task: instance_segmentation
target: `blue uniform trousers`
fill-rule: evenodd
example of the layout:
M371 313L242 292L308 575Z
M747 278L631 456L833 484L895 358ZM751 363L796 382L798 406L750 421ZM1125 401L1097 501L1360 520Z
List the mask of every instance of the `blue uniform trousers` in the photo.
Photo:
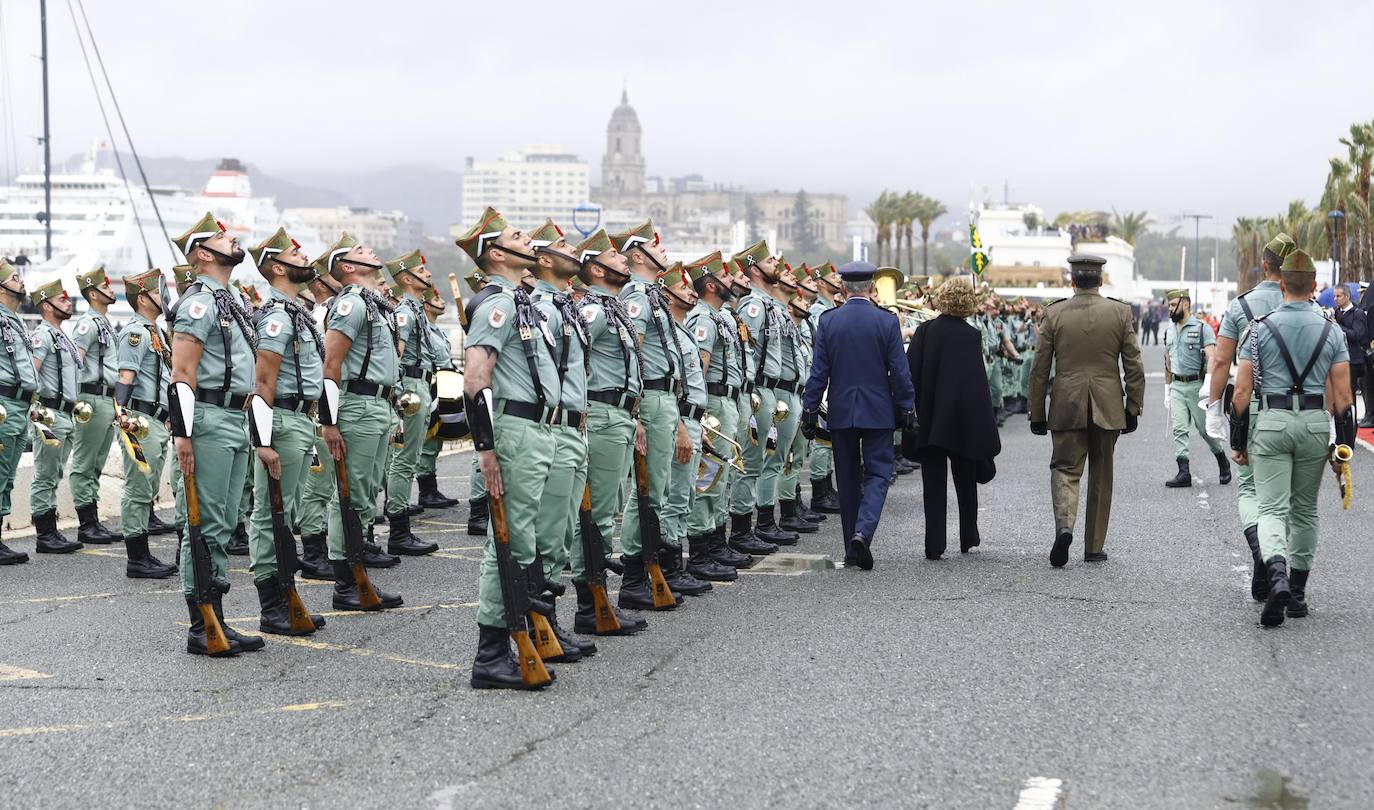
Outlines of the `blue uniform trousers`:
M832 454L846 556L850 554L849 547L850 539L856 534L860 534L872 544L884 505L894 462L894 450L891 428L879 429L848 428L832 430Z

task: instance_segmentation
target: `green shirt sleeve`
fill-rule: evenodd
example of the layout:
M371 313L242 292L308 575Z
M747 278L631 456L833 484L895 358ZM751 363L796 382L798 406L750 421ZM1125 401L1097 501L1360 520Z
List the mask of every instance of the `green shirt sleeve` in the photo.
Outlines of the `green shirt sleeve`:
M328 313L326 320L326 329L339 332L353 342L357 341L360 335L364 335L366 331L367 315L366 305L359 296L353 294L343 296Z
M72 337L74 345L81 351L88 355L93 355L97 353L92 347L98 343L99 331L96 325L89 316L84 316L75 326Z
M274 307L272 311L258 322L257 327L258 345L260 349L285 357L290 349L291 339L294 334L294 329L286 312L281 307Z
M122 331L118 339L117 356L118 369L122 371L129 370L137 372L141 369L142 352L148 352L146 330L136 324L129 324Z
M177 332L193 337L203 344L207 343L211 334L219 332L215 304L211 293L200 291L191 295L177 306Z
M474 314L470 324L466 342L466 346L483 346L499 350L504 347L515 329L515 302L513 296L498 293L488 297Z

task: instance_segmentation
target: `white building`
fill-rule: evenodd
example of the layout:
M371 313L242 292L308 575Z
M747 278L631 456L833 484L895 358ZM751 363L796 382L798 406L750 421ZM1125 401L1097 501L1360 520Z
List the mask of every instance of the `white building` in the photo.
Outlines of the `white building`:
M287 208L282 213L288 224L288 232L300 241L308 256L316 256L346 232L363 244L374 249L386 259L388 254L408 252L421 246L423 237L420 226L400 211L385 211L362 207L341 206L316 208Z
M590 173L586 163L557 146L535 145L503 154L494 160L479 160L468 157L462 181L462 216L455 229L460 234L479 220L486 207L490 206L501 212L510 224L518 228L529 229L541 226L549 215L561 223L570 223L573 210L590 197Z

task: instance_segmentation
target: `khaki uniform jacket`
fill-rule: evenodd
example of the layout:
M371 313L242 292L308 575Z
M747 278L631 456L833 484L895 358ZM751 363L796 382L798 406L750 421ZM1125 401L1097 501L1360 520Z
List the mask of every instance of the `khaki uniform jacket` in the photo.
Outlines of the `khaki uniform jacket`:
M1102 296L1096 289L1075 291L1073 297L1047 306L1030 380L1030 422L1047 422L1050 431L1087 429L1090 418L1100 429L1121 430L1126 427L1125 415L1128 411L1138 416L1142 413L1145 380L1139 347L1134 332L1130 306ZM1054 387L1050 397L1048 420L1044 409L1052 361L1055 369Z

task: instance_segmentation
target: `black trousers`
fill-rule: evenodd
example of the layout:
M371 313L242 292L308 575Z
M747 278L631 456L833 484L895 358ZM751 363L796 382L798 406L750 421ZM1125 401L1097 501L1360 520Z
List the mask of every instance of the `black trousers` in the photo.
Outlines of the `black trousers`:
M1364 421L1374 421L1374 360L1369 360L1364 365L1362 374L1358 375L1358 384L1363 389L1364 407ZM1357 376L1352 372L1352 389L1357 385ZM1351 367L1353 372L1356 367L1353 363Z
M958 504L960 545L962 552L980 543L977 520L976 462L950 453L940 448L928 447L919 451L921 466L925 522L925 551L927 558L934 559L943 554L946 548L947 470L952 476Z

